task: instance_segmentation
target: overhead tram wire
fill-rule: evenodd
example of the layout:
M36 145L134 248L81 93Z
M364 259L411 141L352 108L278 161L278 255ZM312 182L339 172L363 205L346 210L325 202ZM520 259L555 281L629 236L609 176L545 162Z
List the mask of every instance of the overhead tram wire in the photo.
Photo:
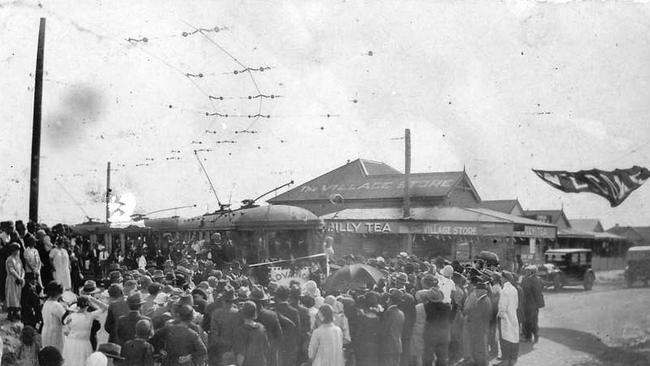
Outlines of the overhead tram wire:
M208 41L214 45L221 51L229 57L235 62L243 68L246 73L248 73L249 77L255 88L258 94L263 94L258 85L252 73L251 69L240 61L229 52L222 46L198 28L192 25L185 21L182 22L193 29L205 37ZM258 111L250 125L245 129L248 130L257 122L262 114L262 99L264 98L259 98L258 103Z
M81 204L76 201L73 196L69 193L65 187L58 179L54 178L54 179L64 192L71 200L83 213L87 220L91 221L92 218L90 217Z

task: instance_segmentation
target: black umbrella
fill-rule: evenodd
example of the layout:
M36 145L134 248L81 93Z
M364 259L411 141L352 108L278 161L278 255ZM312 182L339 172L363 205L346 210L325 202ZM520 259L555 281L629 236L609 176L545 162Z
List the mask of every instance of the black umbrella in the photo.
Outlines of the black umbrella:
M330 289L336 289L336 290L360 287L367 284L375 284L384 277L383 273L378 269L369 265L363 264L353 264L351 265L347 265L338 270L327 278L326 283L326 287Z

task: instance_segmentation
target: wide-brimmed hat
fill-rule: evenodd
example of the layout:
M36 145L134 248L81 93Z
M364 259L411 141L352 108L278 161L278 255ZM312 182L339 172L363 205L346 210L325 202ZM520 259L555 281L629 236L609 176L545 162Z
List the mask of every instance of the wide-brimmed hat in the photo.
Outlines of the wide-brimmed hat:
M142 305L144 302L140 293L138 292L136 292L128 296L127 300L127 304L130 305Z
M206 291L202 289L197 287L198 288L194 288L191 292L191 295L197 295L201 297L205 300L209 299L208 298L208 295Z
M153 273L153 279L160 279L165 278L165 276L162 270L154 270Z
M114 283L121 283L123 280L123 278L120 272L118 271L113 271L109 273L109 282Z
M95 281L91 280L87 280L84 284L81 290L80 289L81 294L86 295L91 295L100 292L101 290L97 288L96 283Z
M185 293L180 295L176 303L176 306L190 305L188 306L192 307L194 306L194 302L193 297L189 294L188 294Z
M391 288L388 293L388 296L390 300L393 304L401 304L403 300L403 296L404 292L402 290L395 288Z
M114 343L105 343L100 345L99 346L97 350L97 351L102 353L106 356L112 358L122 360L125 358L121 357L121 346L118 345Z
M232 286L228 285L227 285L223 288L222 295L222 299L225 301L233 301L235 297L235 290Z
M249 297L250 300L257 301L264 301L269 299L268 294L265 292L263 287L259 285L254 285Z

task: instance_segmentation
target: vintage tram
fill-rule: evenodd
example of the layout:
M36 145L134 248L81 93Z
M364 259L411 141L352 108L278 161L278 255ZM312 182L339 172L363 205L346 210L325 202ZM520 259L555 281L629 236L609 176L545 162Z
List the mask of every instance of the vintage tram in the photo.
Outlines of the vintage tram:
M306 209L287 205L266 205L245 207L232 210L225 208L199 216L187 218L176 216L143 220L126 224L107 224L92 221L72 226L72 230L76 235L84 238L86 242L105 246L110 252L117 248L121 249L122 253L145 246L157 249L169 242L181 242L187 245L201 241L209 244L217 232L220 240L231 242L238 258L245 258L247 263L256 263L267 261L303 257L323 252L323 221Z

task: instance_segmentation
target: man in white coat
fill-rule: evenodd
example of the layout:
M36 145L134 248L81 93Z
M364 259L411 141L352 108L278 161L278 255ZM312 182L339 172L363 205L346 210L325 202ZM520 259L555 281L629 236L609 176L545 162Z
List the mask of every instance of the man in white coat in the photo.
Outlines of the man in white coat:
M451 278L454 272L453 268L449 265L445 265L439 272L436 271L435 275L438 282L438 287L443 294L443 298L442 303L451 304L451 295L455 288L455 284Z
M503 271L503 284L498 303L498 314L502 360L503 361L496 365L503 366L514 366L517 360L519 349L519 324L517 316L518 300L518 294L516 289L513 285L514 277L509 271Z

